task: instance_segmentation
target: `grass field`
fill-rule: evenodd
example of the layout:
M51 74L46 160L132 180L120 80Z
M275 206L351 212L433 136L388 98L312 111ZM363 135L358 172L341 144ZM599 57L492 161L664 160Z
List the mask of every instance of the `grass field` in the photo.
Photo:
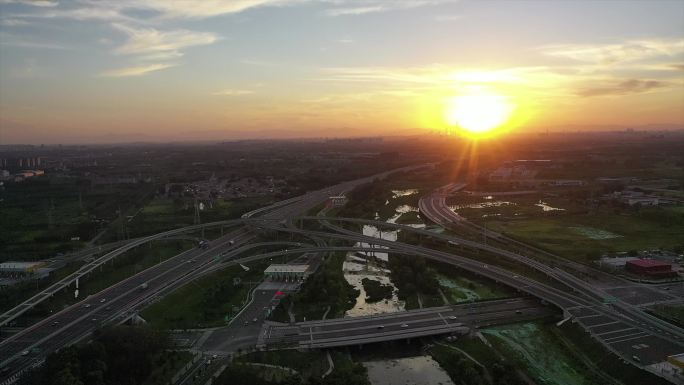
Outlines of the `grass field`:
M256 283L262 279L263 271L267 265L266 263L252 264L249 271L245 271L239 266L233 266L201 278L186 285L144 310L141 315L146 320L153 326L163 329L181 329L220 326L225 324L235 313L233 307L241 308L247 300L249 291L255 286L249 282ZM236 286L233 285L233 278L241 278L242 283Z
M610 253L659 248L670 249L682 246L681 236L684 232L684 215L675 208L656 208L642 209L641 213L622 215L601 211L595 214L574 214L506 221L492 220L487 222L487 227L493 231L500 232L522 241L528 242L565 257L582 261L590 261L606 253Z
M127 225L132 236L138 236L156 233L171 229L194 224L194 208L192 204L177 200L156 198L150 201ZM200 212L200 219L202 223L239 218L244 213L268 203L268 198L247 198L238 200L216 200L213 205ZM215 236L217 232L210 233Z
M487 299L504 298L510 296L510 293L498 288L495 284L490 284L481 279L471 279L466 277L453 274L446 275L444 274L437 274L437 278L444 293L450 303L455 303L482 300Z
M652 307L652 312L658 316L681 327L684 327L684 306L680 305L656 305Z
M585 385L594 384L599 385L585 375L587 371L575 357L564 349L553 337L544 331L543 327L533 323L525 323L502 326L483 330L489 341L500 351L518 363L516 366L524 368L538 384L559 385Z
M99 292L106 288L171 257L196 246L194 242L182 240L174 240L172 241L158 241L147 246L141 246L127 252L116 258L111 262L94 271L88 276L79 280L79 298L74 298L73 290L62 292L35 309L39 313L57 311L88 296Z

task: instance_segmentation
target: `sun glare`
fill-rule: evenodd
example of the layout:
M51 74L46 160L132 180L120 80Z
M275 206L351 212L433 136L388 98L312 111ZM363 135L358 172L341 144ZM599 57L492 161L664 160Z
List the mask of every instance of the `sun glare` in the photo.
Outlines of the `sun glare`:
M446 120L452 126L457 126L469 133L478 136L488 135L494 130L505 124L509 119L514 108L507 98L503 96L491 93L478 92L475 93L457 96L451 99L446 112Z

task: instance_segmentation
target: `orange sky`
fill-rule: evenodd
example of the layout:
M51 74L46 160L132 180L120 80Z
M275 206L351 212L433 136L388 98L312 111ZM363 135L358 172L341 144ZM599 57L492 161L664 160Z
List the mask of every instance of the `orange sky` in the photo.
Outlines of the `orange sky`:
M619 129L631 127L684 128L684 1L584 1L580 2L407 0L400 2L369 0L331 2L299 0L202 1L128 0L90 3L16 0L0 0L0 144L193 140L274 137L315 137L410 134L454 130L449 107L461 96L482 92L505 98L512 111L503 128L514 130Z

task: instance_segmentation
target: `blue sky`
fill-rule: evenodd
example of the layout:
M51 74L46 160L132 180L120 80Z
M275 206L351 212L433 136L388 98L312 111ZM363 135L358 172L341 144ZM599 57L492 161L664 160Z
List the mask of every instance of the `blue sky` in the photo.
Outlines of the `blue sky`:
M281 0L186 1L176 0L48 1L0 0L0 143L43 142L214 139L250 137L341 136L429 132L445 128L444 112L450 98L476 88L507 96L516 107L515 127L530 130L570 126L621 127L639 125L684 126L684 1L565 1L331 0L327 1Z

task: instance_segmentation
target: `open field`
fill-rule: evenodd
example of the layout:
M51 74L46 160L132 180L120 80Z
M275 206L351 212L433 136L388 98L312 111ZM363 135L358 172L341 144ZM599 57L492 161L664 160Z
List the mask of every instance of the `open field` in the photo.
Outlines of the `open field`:
M194 209L193 204L178 200L156 198L151 201L136 215L126 224L132 237L151 234L194 224ZM225 200L219 199L214 202L213 207L208 207L200 213L200 219L202 223L239 218L244 213L259 207L268 202L269 198L246 198L238 200Z
M605 212L593 214L560 215L552 217L532 218L510 221L490 220L486 226L494 231L503 233L516 239L533 244L565 257L582 261L590 261L606 253L611 253L660 248L671 249L683 246L680 236L684 233L684 215L670 208L650 208L631 215L617 215Z
M240 309L248 299L248 294L253 287L261 281L267 263L249 264L250 270L245 272L240 266L233 266L196 280L167 296L144 310L141 315L146 320L153 326L162 329L176 329L210 327L223 325L236 313L235 309ZM233 285L233 278L240 278L241 284Z
M31 314L36 313L40 314L48 312L54 312L60 310L64 307L81 300L89 295L96 293L160 262L196 246L194 242L183 240L174 240L170 241L158 241L145 246L141 246L133 249L116 258L111 262L94 271L88 276L79 280L79 297L74 299L73 287L38 306Z
M533 323L523 323L496 327L491 329L482 330L486 337L496 348L517 363L516 367L523 368L537 381L543 384L554 385L583 385L596 384L586 374L587 370L582 365L573 355L563 349L562 345L549 334L544 331L543 327Z
M116 219L118 209L125 210L143 205L154 189L151 185L146 184L111 187L91 187L89 181L76 178L62 178L43 176L22 184L8 184L0 195L0 261L9 260L36 260L48 258L60 252L67 252L79 249L102 229L102 221L108 222ZM80 238L74 242L71 238Z
M681 327L684 327L684 305L656 305L651 308L653 313L659 317L675 324Z

